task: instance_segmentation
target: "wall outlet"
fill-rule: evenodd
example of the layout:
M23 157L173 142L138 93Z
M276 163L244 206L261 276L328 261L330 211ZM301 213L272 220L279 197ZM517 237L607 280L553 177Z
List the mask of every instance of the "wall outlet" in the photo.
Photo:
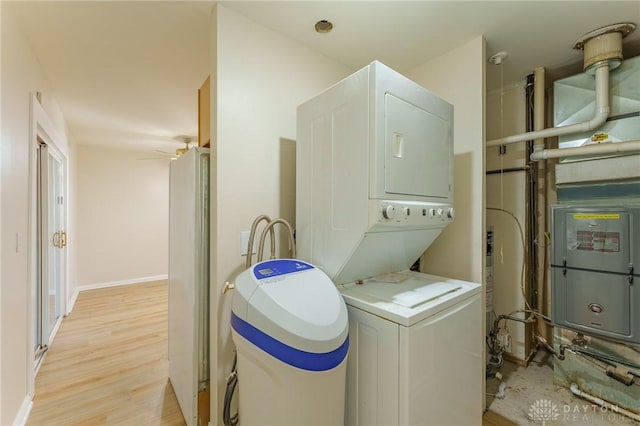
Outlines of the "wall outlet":
M511 337L507 329L500 329L497 334L496 337L498 343L502 348L505 352L511 352Z

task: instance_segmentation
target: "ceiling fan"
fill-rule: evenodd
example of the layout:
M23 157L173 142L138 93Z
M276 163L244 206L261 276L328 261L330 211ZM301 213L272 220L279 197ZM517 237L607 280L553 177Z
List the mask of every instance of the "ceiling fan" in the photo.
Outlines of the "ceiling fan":
M180 137L185 145L185 147L177 149L176 148L175 155L176 157L180 157L190 149L190 144L194 138L190 136L180 136Z
M162 155L160 157L156 157L140 158L137 160L146 160L171 159L176 159L184 154L192 147L191 143L196 141L196 138L193 136L188 136L183 135L177 136L174 139L184 143L184 147L176 149L174 153L156 149L155 152Z

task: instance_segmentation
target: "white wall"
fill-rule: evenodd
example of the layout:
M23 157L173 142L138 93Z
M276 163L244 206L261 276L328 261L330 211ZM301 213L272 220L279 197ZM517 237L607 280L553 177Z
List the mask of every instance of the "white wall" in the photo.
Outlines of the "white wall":
M523 293L521 286L523 270L522 265L525 254L521 234L517 224L512 216L504 212L490 209L503 209L514 215L522 227L522 231L526 233L526 171L520 171L487 175L486 187L487 227L492 227L494 232L493 287L492 308L497 315L510 313L525 308ZM526 122L525 97L525 80L517 84L487 94L487 140L525 132ZM525 142L508 145L506 155L500 156L497 147L487 148L486 166L488 171L521 168L526 164L526 147ZM512 340L510 355L523 361L528 355L525 350L525 327L523 323L509 322L509 330ZM524 274L531 274L526 269Z
M487 93L486 108L486 127L487 141L505 136L523 133L526 131L526 119L525 80L509 86ZM497 170L501 168L511 168L524 167L527 161L526 146L525 142L511 144L506 147L506 155L500 156L498 146L486 148L486 170Z
M29 401L28 392L29 373L33 368L33 354L28 353L29 342L33 337L33 331L29 328L28 308L31 301L31 288L28 271L29 263L30 173L29 165L30 151L29 145L30 129L30 94L37 92L43 93L43 107L51 120L57 133L62 136L61 148L68 152L71 142L64 123L64 118L51 92L42 69L17 25L17 20L8 2L2 2L1 27L2 58L1 175L1 230L2 234L1 257L1 329L0 337L1 357L0 371L1 381L1 411L0 424L12 424L16 421L23 421ZM70 168L74 159L69 158Z
M484 282L484 246L485 242L484 215L484 178L485 172L484 157L484 106L485 40L481 37L477 37L464 45L405 73L410 78L444 99L454 105L454 205L457 213L454 222L447 227L422 258L422 270L431 273L480 283Z
M212 77L216 83L212 85L212 92L218 91L212 110L217 112L217 117L212 117L212 122L218 124L215 139L217 173L212 178L212 187L217 179L217 203L212 199L216 224L212 224L212 240L216 246L212 251L212 276L213 304L218 307L218 317L212 319L212 329L218 330L217 346L212 348L212 365L218 365L218 389L212 388L212 408L217 406L220 417L224 377L229 373L232 360L232 348L229 320L231 295L219 296L225 281L233 281L238 273L244 269L245 258L240 256L240 231L249 229L254 218L263 213L293 221L295 209L295 191L291 140L296 139L296 108L300 104L351 73L352 71L297 43L281 36L219 4L213 18L216 31L212 38Z
M78 286L93 286L124 282L132 282L166 276L168 269L168 222L169 158L154 160L138 160L151 157L146 153L85 145L79 145L77 149L78 166L77 173L77 221L76 248L78 257L76 282Z

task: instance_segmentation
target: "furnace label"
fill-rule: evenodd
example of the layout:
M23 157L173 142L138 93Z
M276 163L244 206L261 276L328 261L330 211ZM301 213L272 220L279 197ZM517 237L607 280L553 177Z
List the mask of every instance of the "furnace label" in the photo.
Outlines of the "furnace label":
M575 241L570 241L568 249L571 250L592 251L609 253L616 252L620 252L620 232L608 232L584 230L576 230Z

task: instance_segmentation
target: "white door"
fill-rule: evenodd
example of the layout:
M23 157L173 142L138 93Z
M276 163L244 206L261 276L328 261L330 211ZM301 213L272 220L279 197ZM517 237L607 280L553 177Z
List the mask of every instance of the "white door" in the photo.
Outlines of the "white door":
M37 258L36 286L35 291L36 296L35 317L34 323L35 329L35 349L36 367L49 344L51 336L62 316L62 294L66 271L66 213L65 162L63 157L43 141L39 141L37 160L38 164L37 187Z

